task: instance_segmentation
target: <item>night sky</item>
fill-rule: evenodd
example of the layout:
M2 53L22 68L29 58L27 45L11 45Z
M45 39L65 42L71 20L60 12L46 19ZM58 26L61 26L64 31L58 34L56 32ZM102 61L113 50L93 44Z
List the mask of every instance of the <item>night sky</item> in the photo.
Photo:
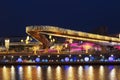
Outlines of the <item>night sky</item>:
M75 30L89 32L93 30L98 27L103 26L107 26L110 34L119 33L120 31L120 0L42 0L44 1L40 0L1 0L0 3L0 36L21 36L26 35L25 31L25 27L28 25L50 25L55 26L72 29Z

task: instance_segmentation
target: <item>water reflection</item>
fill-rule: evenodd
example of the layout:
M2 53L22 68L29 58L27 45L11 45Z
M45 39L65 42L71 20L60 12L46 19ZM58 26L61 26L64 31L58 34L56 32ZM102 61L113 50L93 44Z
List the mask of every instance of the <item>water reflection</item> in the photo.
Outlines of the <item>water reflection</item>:
M3 76L3 80L10 80L10 68L7 68L5 65L3 68L3 74L2 72Z
M81 66L79 66L78 71L78 78L79 80L83 80L83 67Z
M42 80L42 71L40 66L37 66L37 80Z
M120 73L120 66L88 66L90 65L84 66L72 66L66 65L68 66L0 66L0 80L119 80L120 78L119 71Z
M99 78L100 80L104 80L104 67L102 66L100 66L99 71Z
M51 75L53 75L52 71L51 66L48 66L47 71L47 80L54 80L52 78L54 77Z
M57 66L56 71L56 80L62 80L62 70L60 66Z
M89 80L94 80L94 77L93 66L90 66L88 70L88 76Z
M114 68L110 71L109 80L118 80L116 77L116 72L115 68Z
M23 69L25 69L24 74L25 79L28 80L32 80L32 71L31 66L28 66Z
M18 78L19 80L23 80L23 67L21 66L16 67L18 68Z
M15 77L15 67L13 66L11 66L11 80L16 80Z

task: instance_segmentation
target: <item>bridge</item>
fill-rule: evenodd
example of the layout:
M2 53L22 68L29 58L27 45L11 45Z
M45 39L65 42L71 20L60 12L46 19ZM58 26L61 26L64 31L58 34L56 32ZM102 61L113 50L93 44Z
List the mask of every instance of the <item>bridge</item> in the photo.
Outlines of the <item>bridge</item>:
M85 32L78 31L67 29L62 28L53 26L27 26L26 29L26 33L33 37L34 38L38 41L42 43L46 49L49 45L49 40L44 36L47 35L48 35L60 37L73 39L78 40L86 41L95 42L103 44L112 45L120 45L120 38L107 36L96 34L89 33Z

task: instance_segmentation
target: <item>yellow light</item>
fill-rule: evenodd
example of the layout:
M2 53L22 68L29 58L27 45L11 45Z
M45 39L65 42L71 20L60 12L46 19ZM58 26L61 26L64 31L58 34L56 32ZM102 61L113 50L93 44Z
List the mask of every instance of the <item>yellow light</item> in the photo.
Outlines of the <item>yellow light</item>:
M23 42L23 39L21 39L21 42Z
M53 38L51 37L53 36L49 35L49 39Z

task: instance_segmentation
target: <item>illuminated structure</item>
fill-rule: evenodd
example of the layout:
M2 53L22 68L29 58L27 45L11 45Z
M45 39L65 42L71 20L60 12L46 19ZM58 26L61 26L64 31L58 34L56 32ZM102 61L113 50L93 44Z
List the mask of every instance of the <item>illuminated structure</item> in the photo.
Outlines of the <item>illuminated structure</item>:
M26 33L33 37L34 38L41 43L44 47L44 48L48 48L50 46L50 42L45 35L49 35L50 40L51 38L51 36L64 37L62 38L70 39L79 40L93 42L98 43L104 45L109 45L111 46L116 45L120 45L120 38L115 37L105 36L102 35L89 33L78 31L66 29L52 26L27 26L26 29ZM89 45L84 47L87 49L89 49L90 46Z

